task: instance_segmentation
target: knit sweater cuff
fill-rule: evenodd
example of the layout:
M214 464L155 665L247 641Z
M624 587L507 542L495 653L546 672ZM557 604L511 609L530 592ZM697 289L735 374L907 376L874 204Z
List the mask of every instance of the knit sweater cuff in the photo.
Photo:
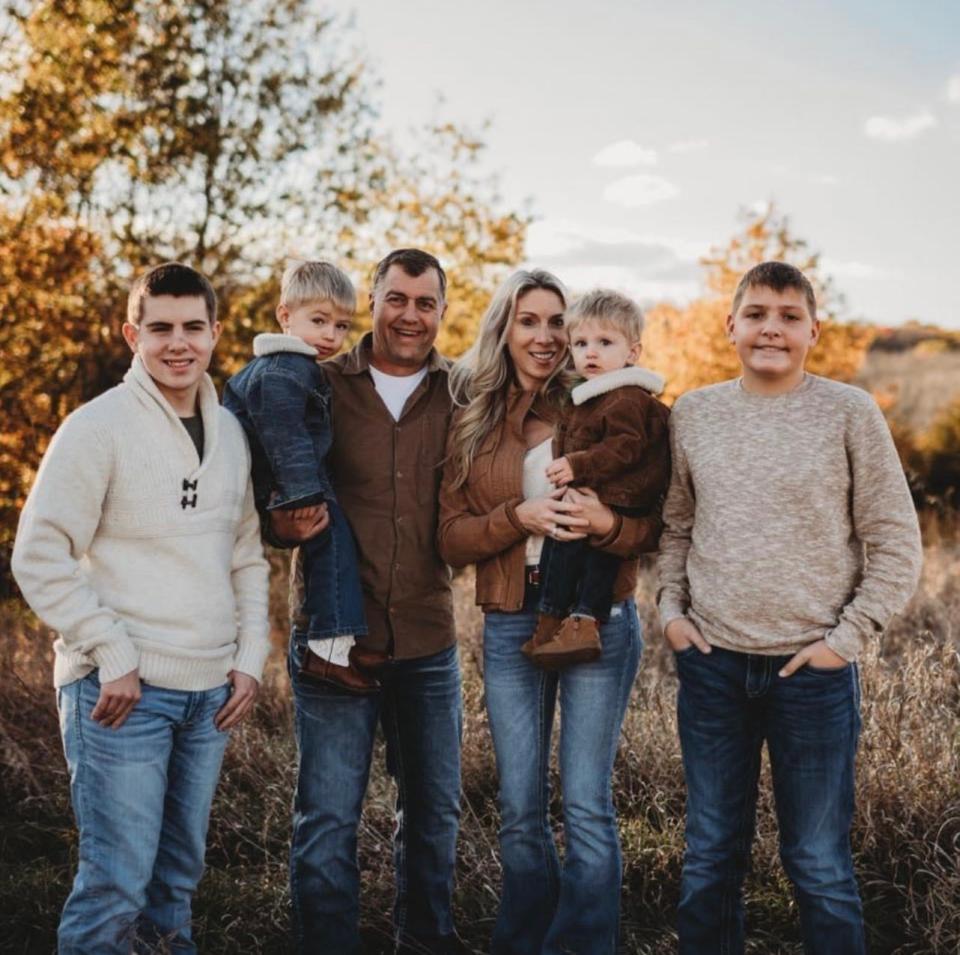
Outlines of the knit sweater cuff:
M827 632L824 638L828 647L840 656L849 662L855 662L859 656L863 642L860 634L851 623L842 620L835 628Z
M112 636L91 649L90 656L99 669L98 679L102 683L113 681L139 668L139 651L123 630L118 624Z
M238 643L238 647L232 668L252 677L259 682L262 678L262 674L265 663L270 651L270 644L268 640L257 637L241 637Z
M686 611L682 604L678 601L670 598L665 598L660 601L658 609L659 613L661 627L664 631L669 623L674 620L680 618L685 617Z

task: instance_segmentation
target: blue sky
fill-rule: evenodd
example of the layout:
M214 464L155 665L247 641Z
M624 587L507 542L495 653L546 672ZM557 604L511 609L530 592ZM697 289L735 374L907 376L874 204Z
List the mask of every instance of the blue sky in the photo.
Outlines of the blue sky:
M381 123L397 132L440 117L476 126L489 119L487 164L499 174L506 202L529 203L536 218L527 243L531 262L553 269L576 290L602 283L629 291L646 302L667 298L681 303L702 291L697 257L738 230L738 210L772 199L790 217L794 232L822 252L824 265L848 300L848 315L893 325L912 317L960 329L960 2L767 2L709 3L599 2L591 7L573 0L483 3L363 1L360 5L337 1L324 7L349 18L372 72L380 78Z

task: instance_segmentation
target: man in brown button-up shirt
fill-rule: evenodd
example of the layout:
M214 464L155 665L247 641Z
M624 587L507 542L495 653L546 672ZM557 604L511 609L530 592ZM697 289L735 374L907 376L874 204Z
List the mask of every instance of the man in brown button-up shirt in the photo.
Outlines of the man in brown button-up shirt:
M434 257L409 249L392 252L376 268L370 300L374 328L351 352L325 364L333 394L334 442L328 460L337 497L356 534L369 635L362 644L391 656L379 673L382 689L376 696L354 696L302 680L297 671L309 637L309 618L294 612L291 658L299 763L291 857L291 882L297 950L312 955L346 955L359 951L357 833L377 725L382 724L387 746L387 765L397 784L397 952L452 953L456 943L450 907L459 812L461 700L449 575L435 548L440 474L451 408L447 384L447 362L432 348L445 307L445 275ZM291 523L290 512L274 511L274 533L289 540L303 536ZM295 573L291 603L298 609L302 597Z

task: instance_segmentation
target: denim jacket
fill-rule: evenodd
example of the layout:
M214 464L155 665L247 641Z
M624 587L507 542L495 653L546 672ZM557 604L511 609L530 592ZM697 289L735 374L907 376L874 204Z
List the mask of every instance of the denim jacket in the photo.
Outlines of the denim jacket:
M223 403L240 421L250 441L255 501L259 510L297 508L335 499L325 464L332 440L330 387L313 348L294 336L270 333L257 335L254 341L255 358L241 371L229 380L224 390Z

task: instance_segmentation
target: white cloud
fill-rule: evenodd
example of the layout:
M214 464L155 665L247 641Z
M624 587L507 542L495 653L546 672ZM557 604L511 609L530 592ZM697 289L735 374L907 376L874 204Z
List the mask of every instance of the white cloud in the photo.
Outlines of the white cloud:
M868 137L887 142L892 142L913 139L928 129L938 125L938 120L928 109L900 119L881 116L870 117L865 124L864 131Z
M815 174L810 177L810 181L814 184L820 185L835 186L839 184L839 180L838 177L832 174Z
M689 139L675 142L667 147L667 151L673 153L684 153L704 149L709 145L708 140L704 139Z
M604 199L630 208L644 206L676 197L681 192L677 186L662 177L648 174L638 174L617 180L606 187L603 193Z
M871 264L859 261L839 261L824 257L821 261L821 265L826 273L839 278L869 280L879 280L900 279L904 277L901 271L882 268Z
M946 90L946 96L947 100L953 103L960 103L960 74L955 74L948 79Z
M621 140L605 147L593 157L594 164L601 166L624 167L622 166L655 165L657 161L657 154L655 150L646 148L631 140Z

